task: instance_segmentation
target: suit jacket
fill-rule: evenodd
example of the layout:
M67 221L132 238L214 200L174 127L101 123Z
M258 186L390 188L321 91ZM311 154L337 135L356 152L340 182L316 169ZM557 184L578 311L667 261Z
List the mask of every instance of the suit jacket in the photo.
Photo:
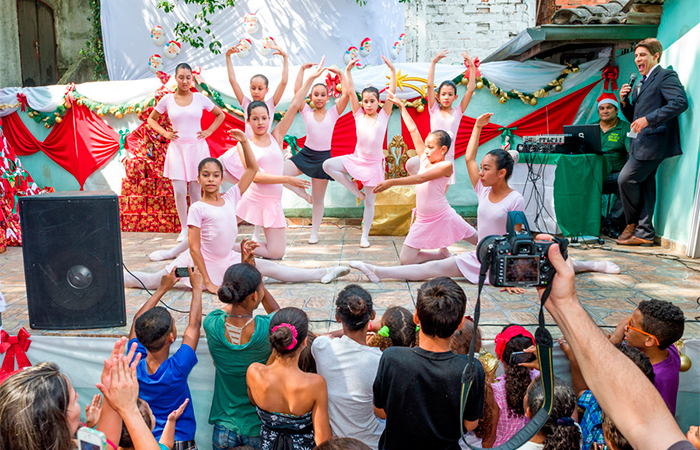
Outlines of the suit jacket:
M688 101L683 87L675 71L659 67L654 69L641 86L635 85L627 103L622 108L623 113L630 123L642 117L646 117L649 125L641 131L637 137L630 140L630 155L638 160L658 160L682 154L678 121L678 116L688 108Z

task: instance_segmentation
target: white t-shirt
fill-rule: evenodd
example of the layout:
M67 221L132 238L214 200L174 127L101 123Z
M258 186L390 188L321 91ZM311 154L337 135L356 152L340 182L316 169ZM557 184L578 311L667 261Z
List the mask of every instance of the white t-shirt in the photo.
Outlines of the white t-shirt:
M331 338L327 336L319 336L314 340L311 351L316 363L318 373L325 378L328 389L328 410L331 428L335 436L356 438L377 450L379 439L385 426L374 414L373 385L380 359L382 354L380 349L360 344L345 336L338 338Z
M528 441L516 450L541 450L544 448L544 444L535 443L531 441Z

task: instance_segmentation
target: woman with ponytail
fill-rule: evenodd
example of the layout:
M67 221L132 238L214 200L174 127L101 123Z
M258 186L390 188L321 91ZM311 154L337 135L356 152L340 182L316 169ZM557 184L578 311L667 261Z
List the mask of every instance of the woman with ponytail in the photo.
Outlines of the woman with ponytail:
M269 342L272 348L272 356L266 366L262 362L250 364L246 377L249 401L254 405L262 424L261 435L261 449L266 450L311 450L317 445L329 439L332 435L328 417L328 398L326 382L322 376L301 371L298 364L301 351L307 345L308 327L309 322L306 313L299 308L289 307L280 310L273 316L269 324Z
M576 407L576 399L573 389L558 377L554 376L553 382L554 388L554 397L552 410L548 420L536 435L529 441L519 448L519 450L577 450L581 449L582 436L580 427L571 417ZM538 375L530 384L524 402L526 416L531 419L544 404L544 393L541 379Z
M260 432L261 422L248 398L246 382L246 372L251 364L267 362L272 352L268 334L273 313L280 309L278 304L263 285L261 273L251 264L240 263L230 266L225 273L222 285L218 291L218 299L227 306L209 313L204 319L203 326L206 333L209 350L216 368L214 391L209 420L214 426L212 445L214 449L228 449L246 445L260 449ZM261 303L267 314L252 315ZM251 254L245 254L245 260L254 261Z
M535 344L532 334L521 326L515 325L508 325L495 337L495 351L504 368L505 374L498 377L492 384L495 399L500 411L497 421L495 446L499 446L507 441L529 422L529 418L525 414L523 400L532 379L539 375L539 371L525 367L510 360L514 352L521 352Z

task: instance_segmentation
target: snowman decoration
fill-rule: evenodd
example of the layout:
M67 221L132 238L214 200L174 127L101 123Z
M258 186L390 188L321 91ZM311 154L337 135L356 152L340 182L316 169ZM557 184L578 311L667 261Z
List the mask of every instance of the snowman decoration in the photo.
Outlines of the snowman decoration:
M252 44L250 40L246 38L239 40L239 42L238 46L239 52L235 54L240 58L247 58L252 48Z
M350 61L357 58L358 56L358 50L356 47L352 46L353 47L349 47L344 56L344 61L346 65L350 63Z
M272 51L272 47L275 43L274 39L271 37L264 37L263 39L258 42L258 52L264 56L268 56Z
M260 27L258 20L254 13L248 13L244 18L244 28L247 33L252 35L258 31Z
M177 41L171 40L165 45L164 50L164 55L166 58L171 59L175 58L179 53L181 49L181 45Z
M370 54L371 50L371 39L368 37L361 42L360 50L359 48L359 53L361 56L366 57Z
M164 45L166 41L163 28L159 26L155 26L151 31L151 35L152 41L155 45L160 46Z
M162 70L163 65L161 56L157 54L153 54L149 59L149 63L148 61L150 71L154 73L156 73L161 70Z

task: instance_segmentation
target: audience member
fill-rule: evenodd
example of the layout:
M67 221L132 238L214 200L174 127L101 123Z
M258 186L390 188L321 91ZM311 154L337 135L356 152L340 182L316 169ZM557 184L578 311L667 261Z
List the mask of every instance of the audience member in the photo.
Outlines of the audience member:
M385 425L374 415L372 387L382 353L379 349L367 346L367 334L370 322L375 316L371 295L363 288L354 284L349 284L337 295L335 319L342 324L343 337L337 338L322 335L316 339L311 350L317 365L318 373L325 379L328 386L328 412L331 428L335 436L356 438L376 450Z
M342 438L334 437L314 448L314 450L370 450L369 446L361 442L360 440L352 438Z
M302 350L300 354L299 361L299 367L303 372L310 373L318 373L317 366L315 359L312 353L313 344L318 336L310 330L307 336L307 345Z
M420 328L419 347L390 347L383 352L374 384L374 402L376 415L387 420L385 430L380 439L379 448L388 450L412 448L459 449L460 432L453 419L460 416L461 396L461 376L467 361L467 355L457 355L450 350L450 340L453 333L463 324L466 305L466 295L456 282L446 277L439 277L423 284L418 292L414 321ZM467 397L462 431L467 432L476 428L484 407L484 371L477 359L475 363L475 378Z
M370 328L367 337L367 344L372 347L377 347L382 351L391 346L412 347L418 343L416 343L418 336L417 327L413 319L413 314L405 308L398 306L392 306L385 311L380 321L370 322Z

